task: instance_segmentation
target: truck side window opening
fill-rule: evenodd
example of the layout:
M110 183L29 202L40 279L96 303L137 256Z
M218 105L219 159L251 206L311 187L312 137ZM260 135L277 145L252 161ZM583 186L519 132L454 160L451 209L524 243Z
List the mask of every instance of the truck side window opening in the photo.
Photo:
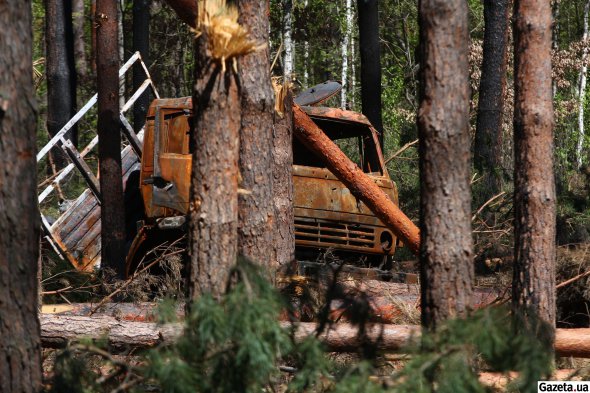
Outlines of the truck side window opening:
M189 116L183 112L177 112L175 113L165 115L164 126L162 130L162 135L160 138L160 148L162 153L189 154L189 133L190 129Z

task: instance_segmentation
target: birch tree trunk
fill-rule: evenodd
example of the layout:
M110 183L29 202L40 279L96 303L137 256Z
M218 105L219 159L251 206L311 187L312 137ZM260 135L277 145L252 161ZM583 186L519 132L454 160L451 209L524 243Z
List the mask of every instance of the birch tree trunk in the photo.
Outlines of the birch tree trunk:
M420 221L421 229L420 270L422 317L422 325L434 330L446 319L462 315L470 308L474 275L471 227L469 106L470 95L468 53L469 32L468 27L468 9L466 0L419 0L420 49L421 69L420 73L421 91L417 122L419 134L420 174Z
M555 252L556 200L553 167L553 134L554 120L552 94L551 55L551 31L552 23L550 3L533 0L514 0L514 81L515 87L514 130L515 180L514 191L515 259L513 269L512 301L514 309L526 316L532 313L554 326L556 314L555 307Z
M581 60L582 64L579 77L578 94L578 123L579 131L576 152L577 168L581 168L583 162L582 157L582 153L585 137L584 113L584 109L586 101L587 70L588 54L589 51L588 44L589 14L590 10L590 1L587 1L584 10L583 25L584 27L582 40L584 44L584 47Z
M38 207L36 196L37 182L36 159L36 107L32 63L32 1L6 0L0 2L0 86L0 292L0 392L36 393L41 391L42 385L40 327L37 315L38 297L38 284L37 279L40 229Z
M294 69L294 55L295 50L292 37L293 19L293 4L292 0L282 0L283 6L283 38L285 53L283 63L283 72L284 78L288 81L292 80Z

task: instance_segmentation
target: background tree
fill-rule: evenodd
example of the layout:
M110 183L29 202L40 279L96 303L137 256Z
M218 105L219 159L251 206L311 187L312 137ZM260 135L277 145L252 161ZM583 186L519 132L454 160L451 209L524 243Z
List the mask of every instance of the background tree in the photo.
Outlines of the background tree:
M86 78L88 65L87 62L85 36L85 7L84 0L72 0L72 7L73 29L73 42L77 75L78 75L78 80L82 80Z
M149 66L150 32L150 10L151 0L133 0L133 52L139 51L145 64ZM134 128L137 133L145 125L145 118L150 102L149 88L135 103L133 111ZM145 79L144 71L139 64L135 64L133 71L133 90L136 91L141 85Z
M46 18L46 65L47 87L47 128L50 136L56 135L75 113L76 103L76 86L77 80L74 53L74 41L72 17L72 1L45 0ZM69 163L65 153L58 148L54 148L51 153L56 169L61 169ZM65 135L77 146L77 128L75 127Z
M480 79L476 129L474 147L474 164L476 169L483 178L483 188L482 203L501 191L502 184L501 159L503 115L507 74L507 62L510 0L484 0L484 12L485 30L483 42L483 59Z
M246 191L239 194L238 253L267 268L269 272L274 272L279 263L274 257L273 231L274 217L272 186L272 151L274 96L270 77L268 40L269 22L268 17L269 1L238 0L239 22L249 33L251 38L265 47L239 59L239 71L241 86L241 117L240 140L240 157L239 162L241 178L241 188ZM281 169L288 171L287 167Z
M101 259L102 267L113 269L121 278L124 273L125 243L125 221L120 146L121 142L119 112L119 80L118 73L119 65L118 42L117 0L96 0L97 48L96 61L97 65L99 157L100 187L102 199L101 208Z
M531 310L548 323L555 324L555 229L556 222L555 197L555 185L553 173L553 132L554 122L552 97L551 46L552 13L550 3L531 0L514 0L514 31L515 85L514 132L515 176L514 204L515 258L513 272L513 291L512 296L514 308L526 315Z
M361 90L362 112L380 133L380 141L382 148L384 147L383 126L381 111L382 110L381 93L381 57L379 33L379 23L378 0L358 0L357 4L358 14L359 40L361 79Z
M420 219L421 239L420 264L422 324L430 328L436 328L442 321L465 312L470 305L474 275L472 261L470 170L468 45L469 37L467 4L465 0L420 0L419 5L420 45L420 107L418 113L418 127L420 139Z
M238 210L239 144L241 121L241 104L237 77L231 66L224 70L220 59L212 57L212 50L216 37L209 37L214 31L202 25L197 25L200 35L196 38L195 53L195 81L193 99L193 121L191 141L192 160L191 201L189 216L189 251L191 259L188 276L187 288L191 299L208 292L219 298L223 293L228 280L231 267L235 264L238 253ZM211 15L223 17L224 13L212 12ZM207 15L198 15L201 24Z
M39 250L39 219L36 195L37 183L35 152L36 108L34 94L32 61L32 30L31 1L9 0L0 2L0 24L2 28L0 39L0 166L0 246L0 346L0 392L38 392L41 388L40 326L37 315L38 289L37 275Z

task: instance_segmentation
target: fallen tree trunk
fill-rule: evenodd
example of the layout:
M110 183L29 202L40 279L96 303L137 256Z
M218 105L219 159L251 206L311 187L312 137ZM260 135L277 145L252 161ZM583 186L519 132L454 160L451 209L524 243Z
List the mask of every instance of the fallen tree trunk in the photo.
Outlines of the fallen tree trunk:
M340 149L313 121L299 106L294 105L294 135L311 151L323 160L328 168L350 191L353 195L359 199L399 238L416 254L420 251L420 233L417 227L387 196L372 179L368 176L340 150Z
M50 348L62 347L69 341L77 341L81 339L106 340L111 350L115 351L133 348L140 349L151 348L161 344L165 345L174 342L182 332L182 324L172 324L160 325L149 322L134 322L121 320L106 316L97 317L67 316L51 314L40 314L42 346ZM368 326L366 330L369 338L378 343L379 349L387 351L398 351L417 340L420 336L421 330L420 326L412 325L389 325L373 324ZM590 329L557 329L555 349L558 356L590 357ZM339 352L352 351L360 344L357 336L358 330L354 325L342 323L333 325L330 329L319 337L330 351ZM286 328L295 327L294 335L297 340L301 340L316 333L317 323L298 323L294 325L289 322L281 322L282 326Z
M42 347L57 348L65 346L68 341L77 341L81 339L106 340L111 350L118 351L132 348L141 349L151 348L161 344L166 345L171 343L179 337L182 332L182 323L160 325L150 322L136 322L121 320L107 316L92 317L78 316L68 316L53 314L40 314ZM368 337L373 340L381 340L382 348L390 350L398 350L409 344L414 337L419 337L421 327L410 325L373 325L367 329ZM331 351L343 351L352 350L358 346L359 342L357 337L358 329L351 324L339 324L319 337ZM294 338L300 342L307 337L315 334L317 325L313 323L300 323L293 325L289 322L280 322L285 329L295 325Z

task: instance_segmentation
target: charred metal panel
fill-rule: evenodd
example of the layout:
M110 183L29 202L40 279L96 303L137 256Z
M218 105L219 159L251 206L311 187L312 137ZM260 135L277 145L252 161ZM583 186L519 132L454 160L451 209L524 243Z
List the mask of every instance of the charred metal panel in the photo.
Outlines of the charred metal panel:
M354 197L346 187L327 169L293 165L294 195L295 231L296 247L330 248L375 254L393 254L395 250L395 238L387 228L373 214L364 203ZM384 176L371 176L375 182L389 197L394 203L398 202L397 193L392 181Z
M101 231L100 219L101 213L100 207L91 191L87 188L69 208L50 228L53 240L58 244L65 256L77 270L91 270L95 266L100 263L101 249L100 235ZM134 165L138 163L137 157L129 145L122 152L123 179L125 185L128 177L133 169Z

